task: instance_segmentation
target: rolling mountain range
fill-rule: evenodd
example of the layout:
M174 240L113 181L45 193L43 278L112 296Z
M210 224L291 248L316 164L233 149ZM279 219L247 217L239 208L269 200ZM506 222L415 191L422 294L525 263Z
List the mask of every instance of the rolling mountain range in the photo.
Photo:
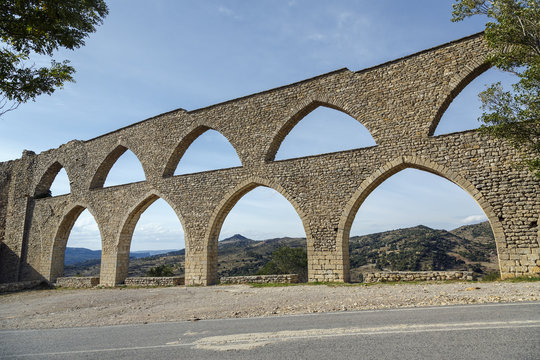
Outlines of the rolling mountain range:
M432 229L422 225L414 227L389 231L367 235L351 237L349 242L351 281L360 280L362 272L386 270L416 271L427 270L470 270L487 273L498 269L496 249L492 232L488 222L465 226L449 231ZM279 238L260 241L252 240L238 234L218 242L218 276L253 275L271 260L271 253L281 247L306 247L306 238ZM166 264L173 266L175 274L183 275L185 250L181 250L147 256L131 256L128 276L144 276L149 269L156 266ZM94 252L88 253L94 258L87 258L83 261L68 264L68 252L72 254L69 247L66 252L65 276L84 275L82 276L99 275L99 259ZM84 259L83 252L78 249L81 255L77 259Z
M95 260L99 260L101 257L101 250L92 250L84 248L80 248L66 247L65 258L64 265L72 265L88 261ZM150 250L138 251L130 252L130 258L142 258L171 252L176 250Z

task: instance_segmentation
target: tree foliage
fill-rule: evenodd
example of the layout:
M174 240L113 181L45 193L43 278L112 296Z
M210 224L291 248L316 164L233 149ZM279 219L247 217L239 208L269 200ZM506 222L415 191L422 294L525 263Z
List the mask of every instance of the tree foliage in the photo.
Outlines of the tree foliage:
M272 253L272 260L267 263L263 268L259 270L257 274L261 275L278 274L298 274L300 281L307 281L307 266L308 264L306 251L302 248L281 247Z
M540 2L536 0L458 0L454 7L452 21L460 21L468 17L476 15L483 15L493 20L486 23L485 38L488 44L493 51L489 59L494 66L517 75L519 80L513 87L513 91L506 90L498 83L492 85L479 95L482 102L483 114L480 120L484 123L482 131L495 137L505 139L511 144L522 151L523 161L540 180L540 94Z
M96 26L102 23L104 18L109 12L104 0L1 0L0 5L0 37L1 41L0 58L0 115L16 108L19 104L32 100L42 94L51 94L58 88L62 87L65 82L72 82L75 69L69 65L69 60L57 61L52 59L54 52L60 48L72 50L83 46L88 35L96 30ZM38 67L31 62L31 58L37 58L41 56L50 58L51 65Z
M167 277L174 276L174 270L173 266L167 264L163 264L151 268L146 272L146 276L151 277Z

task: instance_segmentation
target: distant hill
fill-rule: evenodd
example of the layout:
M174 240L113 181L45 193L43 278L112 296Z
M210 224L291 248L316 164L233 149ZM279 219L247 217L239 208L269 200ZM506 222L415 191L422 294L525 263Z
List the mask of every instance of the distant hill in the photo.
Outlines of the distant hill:
M101 250L91 250L84 248L66 247L65 258L64 265L71 265L89 261L101 258ZM170 250L150 250L136 251L130 252L130 258L141 258L172 252L176 250Z
M453 235L459 236L465 239L477 242L480 241L489 243L494 239L490 224L488 221L472 225L466 225L450 231Z
M410 228L396 230L350 238L350 260L351 276L354 280L360 273L372 270L414 271L435 270L468 270L488 272L498 269L495 240L488 222L466 226L450 231L432 229L422 225Z
M70 265L83 262L90 260L101 259L101 250L91 250L84 248L78 248L68 247L66 248L64 264L66 265Z
M414 227L361 236L350 237L350 258L351 280L358 280L361 273L375 269L380 270L473 270L487 272L498 269L495 242L488 222L465 226L449 231L432 229L422 225ZM279 238L260 241L252 240L238 234L218 242L218 252L219 256L218 269L219 276L253 275L270 260L272 252L282 246L306 248L306 238ZM177 275L183 274L185 249L130 260L129 276L143 276L147 270L158 265L167 264L173 265ZM66 276L81 275L99 275L99 260L84 263L64 267Z
M167 250L152 250L132 251L130 253L130 258L142 258L157 255L173 252L178 250L169 249L165 249Z

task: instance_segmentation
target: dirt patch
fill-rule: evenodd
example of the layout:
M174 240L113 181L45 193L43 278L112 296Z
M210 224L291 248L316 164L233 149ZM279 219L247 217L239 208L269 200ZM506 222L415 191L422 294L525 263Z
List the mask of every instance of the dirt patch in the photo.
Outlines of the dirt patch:
M517 283L501 282L471 284L464 282L437 284L379 284L371 286L344 286L308 285L280 287L253 288L247 285L234 285L203 287L130 288L63 290L40 290L0 295L0 329L28 329L93 326L223 318L270 316L290 314L427 306L458 304L540 301L540 282L521 282Z

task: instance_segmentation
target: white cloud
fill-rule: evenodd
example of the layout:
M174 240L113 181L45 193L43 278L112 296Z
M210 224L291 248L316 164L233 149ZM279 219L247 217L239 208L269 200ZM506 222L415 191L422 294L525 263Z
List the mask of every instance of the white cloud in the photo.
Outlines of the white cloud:
M171 225L175 224L165 223L162 224L158 223L142 223L137 225L136 230L139 234L149 236L149 235L164 234L182 234L183 232L181 226L176 227Z
M73 230L77 232L86 232L99 233L99 229L98 226L93 217L86 209L79 217L76 221L73 227Z
M465 224L477 223L478 222L486 221L487 219L485 215L471 215L467 217L462 219L461 222Z
M349 19L353 17L353 14L350 12L346 11L338 14L337 15L337 27L340 29L347 25ZM357 17L359 16L354 16Z
M240 16L231 9L224 6L219 6L218 11L220 13L230 17L236 20L240 19Z
M313 34L309 34L305 37L309 40L317 41L321 41L326 39L326 36L320 33L311 33Z

